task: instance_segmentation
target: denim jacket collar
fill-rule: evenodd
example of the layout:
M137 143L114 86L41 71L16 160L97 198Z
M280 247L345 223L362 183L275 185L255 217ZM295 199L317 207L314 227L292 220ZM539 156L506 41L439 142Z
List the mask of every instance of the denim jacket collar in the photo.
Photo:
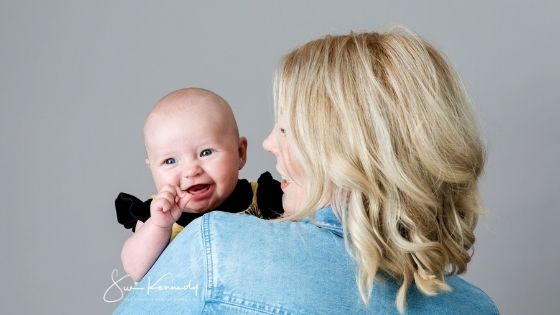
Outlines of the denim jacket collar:
M314 217L304 219L303 222L309 222L323 228L327 229L336 235L341 237L343 236L343 232L341 223L334 213L331 206L328 205L324 207L317 210Z

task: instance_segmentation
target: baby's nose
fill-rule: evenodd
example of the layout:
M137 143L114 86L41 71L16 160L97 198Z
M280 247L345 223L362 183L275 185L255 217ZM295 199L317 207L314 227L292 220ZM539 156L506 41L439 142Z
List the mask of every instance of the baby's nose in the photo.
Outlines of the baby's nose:
M198 176L202 173L202 169L198 164L194 163L191 164L186 166L183 172L183 177L186 178L192 178Z

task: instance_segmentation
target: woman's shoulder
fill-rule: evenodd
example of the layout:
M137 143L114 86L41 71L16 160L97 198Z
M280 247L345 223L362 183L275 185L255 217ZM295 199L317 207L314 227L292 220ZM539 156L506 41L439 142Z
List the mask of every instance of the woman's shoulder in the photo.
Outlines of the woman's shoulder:
M351 314L366 314L371 313L398 314L394 303L399 284L389 278L375 282L372 299L367 307L360 301L355 280L355 264L346 251L344 241L336 229L336 224L319 216L319 226L310 221L296 222L279 222L263 220L253 216L215 211L204 215L194 221L172 242L172 246L194 246L198 248L200 262L204 265L207 293L206 298L218 303L242 309L251 308L266 309L272 312L299 313L331 313L335 310ZM413 286L409 295L407 313L418 314L448 313L453 314L498 314L497 308L484 292L459 277L454 276L447 278L453 292L428 297L422 294Z
M309 244L337 241L343 246L340 230L324 224L318 224L309 220L299 221L289 221L267 220L241 213L232 213L217 211L212 211L201 217L199 223L200 229L205 238L215 242L226 241L229 247L235 242L240 243L235 247L245 245L250 248L256 243L261 244L257 248L262 249L262 246L273 246L278 249L283 246L289 246L304 241Z
M433 296L427 296L421 293L413 283L407 298L407 311L414 314L483 314L492 315L499 314L498 308L489 296L483 291L471 283L456 275L446 277L446 281L451 290L448 292L443 292ZM393 291L398 290L398 285L392 280Z
M220 247L227 244L226 248L230 248L233 246L237 251L244 246L249 253L251 249L259 250L263 250L264 247L269 246L279 249L282 245L287 246L293 242L300 242L303 238L308 242L321 242L325 232L331 234L308 222L279 221L262 219L254 216L241 213L230 213L218 211L213 211L202 216L198 222L203 238L213 245Z
M337 306L333 299L337 296L344 295L348 300L355 295L355 276L351 261L345 250L343 239L327 229L308 222L279 222L261 219L248 215L214 212L206 214L194 222L202 238L208 269L208 287L212 288L211 299L240 307L250 307L243 303L257 303L259 308L267 309L272 312L305 314L314 313L329 313L329 309Z
M456 292L459 297L455 298L455 300L465 301L469 301L470 306L463 306L477 311L477 314L499 314L499 311L495 303L483 290L459 276L451 276L446 279L448 283L452 289L452 292Z

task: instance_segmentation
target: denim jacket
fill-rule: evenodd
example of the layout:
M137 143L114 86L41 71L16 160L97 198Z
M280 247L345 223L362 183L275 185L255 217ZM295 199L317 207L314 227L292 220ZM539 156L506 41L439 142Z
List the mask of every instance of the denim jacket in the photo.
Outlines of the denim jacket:
M152 268L128 295L113 314L398 314L395 304L395 298L399 285L392 278L380 275L374 286L369 304L365 306L360 297L356 283L356 265L345 249L341 225L329 206L317 211L315 219L298 222L271 222L247 215L235 214L215 211L207 214L189 224L166 249ZM498 310L490 298L481 290L456 276L451 276L446 279L453 291L429 297L420 293L413 284L408 294L406 314L498 314Z

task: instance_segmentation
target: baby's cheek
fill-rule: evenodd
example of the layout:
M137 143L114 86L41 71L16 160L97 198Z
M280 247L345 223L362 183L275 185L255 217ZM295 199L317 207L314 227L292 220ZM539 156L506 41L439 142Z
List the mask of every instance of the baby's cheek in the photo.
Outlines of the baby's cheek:
M179 177L168 174L164 174L166 175L161 175L156 178L156 186L158 190L162 188L167 185L176 186L180 186L179 183Z
M221 202L225 201L225 200L234 190L237 184L238 178L235 176L230 176L227 178L223 178L217 190L219 194L219 198L221 199Z

